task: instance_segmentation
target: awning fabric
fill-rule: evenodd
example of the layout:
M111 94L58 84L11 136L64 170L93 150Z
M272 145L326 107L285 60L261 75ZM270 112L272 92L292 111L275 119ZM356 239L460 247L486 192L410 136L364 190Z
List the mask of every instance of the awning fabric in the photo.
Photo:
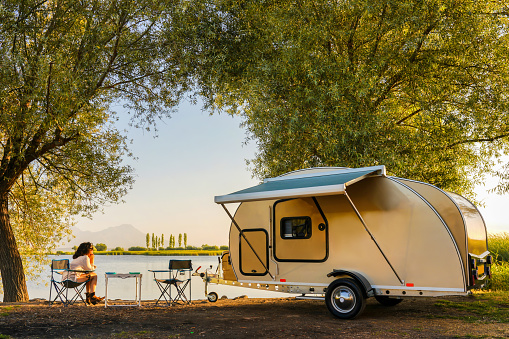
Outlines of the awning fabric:
M306 174L306 170L299 171L297 174L290 174L268 179L261 184L226 195L215 197L215 202L219 204L252 201L289 198L343 194L347 185L352 184L369 176L385 176L385 165L352 169L333 169L329 171L323 171L313 172L311 168Z

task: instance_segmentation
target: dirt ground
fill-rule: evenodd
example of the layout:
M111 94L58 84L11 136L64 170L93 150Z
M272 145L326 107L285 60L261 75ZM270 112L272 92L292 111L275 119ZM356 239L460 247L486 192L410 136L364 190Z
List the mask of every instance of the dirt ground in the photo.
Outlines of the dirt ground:
M220 337L230 338L255 337L277 338L298 337L322 338L329 337L367 337L388 338L397 337L420 338L481 337L509 337L509 320L494 317L482 310L465 306L474 301L472 297L406 299L397 306L385 307L378 304L374 298L369 298L364 313L354 320L339 320L329 313L323 301L309 300L297 300L293 298L275 299L256 299L218 300L215 304L204 301L194 301L192 305L180 305L169 307L155 306L153 302L144 302L142 308L126 307L106 308L102 305L89 306L75 305L66 308L60 305L49 307L45 301L33 301L23 304L0 303L0 338L139 338ZM498 306L509 307L505 301Z

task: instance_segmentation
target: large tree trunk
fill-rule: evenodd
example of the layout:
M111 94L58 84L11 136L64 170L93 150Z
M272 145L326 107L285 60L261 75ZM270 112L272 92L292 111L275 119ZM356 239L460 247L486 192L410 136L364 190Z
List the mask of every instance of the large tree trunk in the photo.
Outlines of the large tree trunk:
M0 192L0 271L2 279L4 295L3 302L25 302L29 299L28 294L22 260L19 252L10 222L8 206L8 192Z

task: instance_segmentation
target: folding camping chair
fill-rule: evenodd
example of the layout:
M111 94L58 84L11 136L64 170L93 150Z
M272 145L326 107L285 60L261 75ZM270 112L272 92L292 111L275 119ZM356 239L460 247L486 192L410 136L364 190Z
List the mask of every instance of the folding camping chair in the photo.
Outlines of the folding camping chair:
M191 260L169 260L169 270L148 270L154 273L154 280L162 293L156 303L156 306L163 297L168 306L181 301L184 303L191 303L191 281L192 265ZM156 277L156 273L168 273L168 279L159 279ZM172 286L174 286L176 291L176 295L172 296ZM186 289L189 293L189 299L186 295Z
M66 273L74 272L89 273L93 271L73 270L69 270L69 259L60 259L58 260L52 260L51 265L51 276L50 291L49 304L50 306L59 298L65 307L71 305L80 298L87 306L86 300L82 297L82 292L85 287L87 282L91 280L89 275L88 280L81 282L77 282L67 279L68 275L63 273L68 272ZM69 291L70 289L74 290L74 295L69 299ZM52 290L55 289L56 295L52 300Z

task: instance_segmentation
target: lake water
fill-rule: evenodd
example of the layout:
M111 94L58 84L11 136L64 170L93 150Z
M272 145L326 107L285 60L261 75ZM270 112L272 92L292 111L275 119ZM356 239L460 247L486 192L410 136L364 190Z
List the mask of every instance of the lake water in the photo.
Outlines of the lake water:
M159 298L160 292L156 284L153 280L153 273L148 270L163 270L168 268L169 259L191 259L194 271L201 265L200 273L212 265L212 273L216 270L218 263L218 256L180 256L176 257L166 256L117 255L95 255L95 264L97 265L98 283L96 294L100 296L105 296L105 272L127 273L132 272L141 272L142 276L142 300L153 300ZM214 285L209 285L209 292L216 292L220 298L224 295L231 299L243 295L253 298L264 298L289 297L289 294L234 286ZM135 279L108 279L108 299L134 300L135 295ZM30 298L49 298L49 284L51 272L49 266L39 282L31 281L26 282ZM201 277L192 277L191 284L191 292L193 300L205 299L205 285ZM71 255L63 255L59 256L53 255L50 259L72 259ZM165 278L161 274L157 277Z

